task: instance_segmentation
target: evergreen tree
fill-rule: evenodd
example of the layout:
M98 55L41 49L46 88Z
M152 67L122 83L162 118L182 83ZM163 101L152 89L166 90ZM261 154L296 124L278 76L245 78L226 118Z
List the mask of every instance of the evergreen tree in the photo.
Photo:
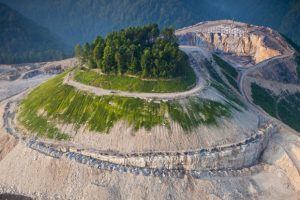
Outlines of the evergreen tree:
M153 62L151 52L149 49L145 49L141 59L142 75L144 77L146 77L151 76L150 71L153 66Z
M75 56L79 61L81 64L82 60L83 52L82 48L80 44L77 44L75 47Z
M115 55L115 59L117 64L117 69L119 75L120 73L120 75L125 73L127 69L126 68L126 54L125 49L124 47L120 47L119 51L117 51Z
M103 55L104 54L105 42L103 38L99 37L98 36L94 44L95 46L93 50L93 58L97 66L97 67L101 68Z
M133 27L109 34L105 39L97 37L92 44L86 43L82 46L76 46L75 52L88 67L92 68L98 66L104 73L127 74L131 74L140 75L144 77L174 77L182 75L187 65L188 67L188 60L183 52L179 50L174 33L174 29L170 28L166 28L160 33L158 26L156 24L153 24L142 27Z
M113 72L115 67L115 60L112 47L108 45L106 45L106 47L104 49L103 59L102 62L102 69L104 73L106 73Z

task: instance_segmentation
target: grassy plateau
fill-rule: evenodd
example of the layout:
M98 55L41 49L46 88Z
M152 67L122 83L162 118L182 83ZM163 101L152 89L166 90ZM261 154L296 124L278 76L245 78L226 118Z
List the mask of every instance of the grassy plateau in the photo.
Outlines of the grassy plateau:
M115 123L121 120L127 121L135 130L143 128L148 130L157 125L165 126L170 129L170 122L174 121L180 124L182 128L188 132L201 124L212 125L217 125L218 117L231 117L230 105L194 97L187 98L186 100L165 102L161 101L148 101L136 98L132 98L112 96L95 96L89 93L75 90L73 87L62 84L65 73L41 85L31 92L21 104L19 114L19 121L30 131L36 133L40 136L62 140L69 139L68 135L59 131L54 125L58 123L72 124L78 129L85 124L89 130L101 133L108 133Z
M87 70L83 71L77 70L75 72L74 79L79 82L85 84L106 89L135 92L142 92L149 93L154 92L159 93L174 92L178 92L187 90L195 86L196 82L196 76L193 71L189 66L186 75L180 78L172 79L143 79L136 77L113 75L109 75L101 74L97 72L91 70Z

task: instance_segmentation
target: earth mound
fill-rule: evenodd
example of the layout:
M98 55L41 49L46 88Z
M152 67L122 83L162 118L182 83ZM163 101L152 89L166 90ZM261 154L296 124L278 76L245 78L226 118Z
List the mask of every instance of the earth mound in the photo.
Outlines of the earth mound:
M185 199L221 199L252 198L264 199L285 198L298 199L300 178L299 134L265 112L263 106L257 106L251 86L254 82L259 85L267 85L267 81L260 79L276 79L281 89L287 87L279 71L269 76L264 72L270 63L294 58L296 50L277 33L267 28L227 21L203 22L202 23L176 31L180 47L188 56L191 67L196 77L196 84L184 91L160 92L149 92L118 90L82 81L73 76L72 68L65 72L28 91L9 98L1 103L0 109L3 114L3 137L5 142L1 143L0 169L8 172L0 177L1 182L11 187L0 186L1 191L40 198L56 195L56 199L91 199L99 197L116 199L145 198L164 199L168 198ZM295 77L293 85L297 85L297 79L294 73L297 67L291 66L288 74ZM24 185L29 177L34 177L34 185ZM23 167L22 174L18 173L19 167L16 163L16 157ZM25 81L44 76L39 75L18 80ZM229 26L236 31L244 30L244 32L230 32ZM234 45L243 47L235 49Z

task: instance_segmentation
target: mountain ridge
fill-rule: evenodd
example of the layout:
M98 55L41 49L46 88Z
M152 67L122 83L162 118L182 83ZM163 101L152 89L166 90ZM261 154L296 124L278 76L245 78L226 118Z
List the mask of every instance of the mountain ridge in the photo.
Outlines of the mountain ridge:
M0 2L4 2L36 22L43 25L63 38L71 44L81 43L84 41L90 41L98 35L105 35L112 31L118 30L127 26L143 25L149 23L157 23L161 26L172 26L175 28L181 28L202 21L224 19L232 19L258 25L268 26L281 32L291 38L300 45L300 38L297 33L300 28L298 21L300 16L298 13L300 6L299 1L295 0L289 0L284 2L267 0L263 1L256 0L249 2L244 0L240 1L234 0L230 0L225 3L221 0L217 0L213 2L206 0L169 0L165 1L149 0L151 1L141 0L133 2L126 0L114 0L110 1L102 0L78 0L74 1L68 0L63 1L59 0L51 1L47 0L42 3L38 0L34 0L29 4L23 1L17 0L0 0Z
M1 15L0 20L0 25L2 30L0 34L0 43L1 47L0 54L0 63L3 64L15 63L30 62L38 62L42 61L63 59L65 56L64 54L67 50L67 45L57 36L51 33L49 30L34 23L32 20L28 19L16 11L4 4L0 3L0 11Z

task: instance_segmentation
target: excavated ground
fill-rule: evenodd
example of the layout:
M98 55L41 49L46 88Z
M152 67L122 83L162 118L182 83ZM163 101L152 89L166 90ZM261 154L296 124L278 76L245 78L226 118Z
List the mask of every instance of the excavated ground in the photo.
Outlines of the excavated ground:
M39 199L204 199L299 199L300 193L300 141L299 134L278 122L278 127L261 118L266 114L252 108L247 111L235 113L233 119L223 121L219 127L213 129L204 127L194 132L202 135L192 135L168 134L164 135L141 133L131 136L134 146L122 136L122 142L127 144L128 148L120 143L113 147L114 142L108 142L118 138L120 141L120 135L109 134L107 139L102 135L93 138L87 142L98 140L104 142L89 146L85 143L80 147L89 147L80 149L78 143L68 148L63 144L26 138L15 130L16 121L14 121L16 104L24 94L16 95L28 87L32 87L50 78L43 73L28 79L19 79L15 81L5 82L14 92L7 92L0 93L3 100L0 104L0 113L3 118L0 122L0 170L5 173L0 173L0 193L19 194ZM194 45L200 45L201 57L212 57L198 42ZM244 90L245 78L241 77L242 95L247 98ZM154 139L154 143L149 143L146 149L138 143L146 143ZM119 124L115 131L124 130L124 124ZM193 33L196 26L182 30ZM144 151L154 146L157 152ZM222 21L212 23L213 26L226 23ZM256 29L251 31L265 33L263 29ZM253 61L258 62L253 53L250 57ZM284 49L274 48L279 50L281 54L285 54ZM115 151L104 151L112 146ZM211 96L212 92L208 92L210 98L220 98ZM169 144L164 143L171 137ZM99 152L99 145L103 147ZM86 136L79 139L88 139ZM192 148L187 148L190 143ZM182 141L183 145L177 141Z

